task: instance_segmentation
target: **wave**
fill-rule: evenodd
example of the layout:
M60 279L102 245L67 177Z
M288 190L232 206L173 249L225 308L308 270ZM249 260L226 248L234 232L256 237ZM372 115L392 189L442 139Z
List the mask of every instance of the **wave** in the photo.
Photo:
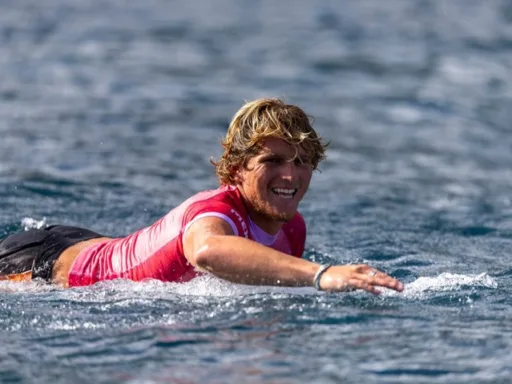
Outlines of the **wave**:
M390 290L384 290L383 295L386 296L396 296L400 295L406 298L420 298L424 297L430 293L449 292L457 292L463 290L475 288L485 288L496 289L498 288L498 284L496 280L485 272L475 275L469 275L449 273L441 273L440 275L431 277L419 277L414 281L405 285L404 291L401 294Z
M321 295L326 294L308 287L298 288L262 286L250 286L230 283L206 274L186 283L173 283L151 280L136 282L121 279L110 281L99 282L91 286L66 289L35 281L21 283L5 281L0 282L0 291L16 293L44 293L53 292L62 298L74 301L101 302L108 300L120 300L132 298L155 300L178 296L209 297L222 297L241 296L255 294L282 294L295 296L306 295ZM454 292L474 288L481 288L498 289L498 284L497 280L484 272L476 275L470 275L446 273L431 277L419 277L414 281L406 284L403 292L399 293L383 288L382 297L390 297L419 298L433 292Z

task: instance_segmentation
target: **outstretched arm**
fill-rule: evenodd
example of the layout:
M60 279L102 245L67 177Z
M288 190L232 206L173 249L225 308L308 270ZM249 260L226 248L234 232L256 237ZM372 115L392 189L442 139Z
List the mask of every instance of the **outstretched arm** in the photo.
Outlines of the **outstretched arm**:
M232 229L224 220L214 217L205 217L192 224L185 234L183 240L185 257L191 264L216 276L235 283L258 285L300 286L313 286L315 276L321 265L285 254L245 238L234 236ZM319 281L320 289L328 291L342 291L352 289L362 289L375 294L379 293L378 287L385 287L399 291L403 290L403 285L395 279L366 265L340 265L330 267L324 272Z

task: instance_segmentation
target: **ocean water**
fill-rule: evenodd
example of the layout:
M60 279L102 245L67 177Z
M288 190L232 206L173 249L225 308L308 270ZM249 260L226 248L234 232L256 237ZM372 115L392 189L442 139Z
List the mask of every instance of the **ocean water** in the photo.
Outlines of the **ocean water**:
M400 294L388 291L377 297L361 292L330 294L309 289L239 286L206 276L185 284L118 281L67 290L38 283L0 283L0 383L512 383L512 2L505 0L401 1L219 1L22 0L1 0L0 21L0 237L27 228L56 224L83 226L111 236L121 236L153 222L192 193L217 186L210 159L220 154L219 142L233 114L246 100L273 95L299 105L315 118L315 128L332 144L300 208L309 227L305 258L323 263L368 263L404 281L406 290Z

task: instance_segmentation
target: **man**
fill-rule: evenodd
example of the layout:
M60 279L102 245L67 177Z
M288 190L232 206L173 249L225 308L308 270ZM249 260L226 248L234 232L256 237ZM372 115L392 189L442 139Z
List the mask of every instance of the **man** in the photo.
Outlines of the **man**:
M221 186L216 190L200 192L187 200L150 226L122 238L109 238L84 229L64 226L56 226L14 234L0 242L0 271L4 279L17 280L40 278L67 287L88 285L103 280L122 278L138 281L150 278L165 281L183 282L194 278L198 273L207 272L231 282L256 285L311 286L328 291L342 291L359 289L378 294L381 287L402 291L404 287L399 281L366 265L321 265L302 259L306 234L306 228L303 218L297 211L298 205L308 188L313 172L324 158L325 145L312 127L307 115L298 106L288 105L277 99L260 99L246 104L234 115L223 143L224 153L215 165Z

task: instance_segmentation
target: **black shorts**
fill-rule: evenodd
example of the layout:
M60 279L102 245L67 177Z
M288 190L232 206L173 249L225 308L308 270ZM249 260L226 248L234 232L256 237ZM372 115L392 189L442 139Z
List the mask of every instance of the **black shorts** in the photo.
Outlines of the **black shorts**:
M32 229L10 235L0 241L0 275L13 274L17 274L29 271L32 271L32 279L39 278L49 281L51 280L53 265L63 251L74 244L87 240L104 236L86 229L75 227L59 225L54 225L41 229Z

